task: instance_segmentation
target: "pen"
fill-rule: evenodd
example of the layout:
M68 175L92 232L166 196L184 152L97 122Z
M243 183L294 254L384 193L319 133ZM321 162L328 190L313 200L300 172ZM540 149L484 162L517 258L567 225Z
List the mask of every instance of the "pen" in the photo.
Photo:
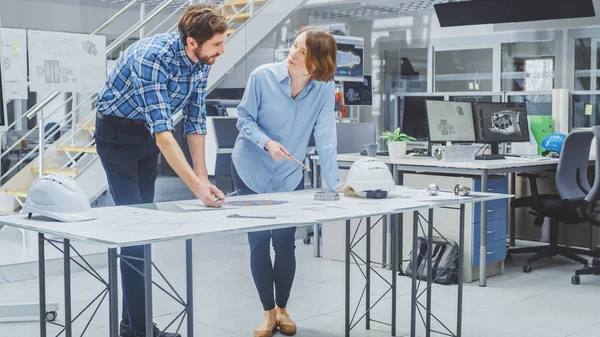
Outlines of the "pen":
M292 156L290 155L288 155L289 157L290 158L300 165L305 169L306 169L307 172L311 172L310 168L309 168L299 161Z
M242 190L238 189L234 191L224 195L226 196L224 197L227 197L235 195L241 191ZM217 197L217 200L221 200L221 199Z

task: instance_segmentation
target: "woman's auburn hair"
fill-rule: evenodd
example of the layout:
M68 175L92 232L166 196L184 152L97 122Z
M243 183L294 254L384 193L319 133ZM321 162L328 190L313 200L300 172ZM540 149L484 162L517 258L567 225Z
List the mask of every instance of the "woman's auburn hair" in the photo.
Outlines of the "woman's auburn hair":
M306 26L299 31L298 36L306 32L306 42L307 53L305 59L305 66L309 73L312 80L328 82L328 81L333 80L336 69L337 59L337 44L333 35L325 30L316 27Z

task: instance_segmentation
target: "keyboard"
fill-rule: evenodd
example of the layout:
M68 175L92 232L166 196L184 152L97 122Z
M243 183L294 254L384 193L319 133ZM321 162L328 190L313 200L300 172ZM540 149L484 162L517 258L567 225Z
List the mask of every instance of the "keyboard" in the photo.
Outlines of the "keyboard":
M475 156L475 160L494 160L505 159L505 156L501 154L487 154L483 155L479 155Z

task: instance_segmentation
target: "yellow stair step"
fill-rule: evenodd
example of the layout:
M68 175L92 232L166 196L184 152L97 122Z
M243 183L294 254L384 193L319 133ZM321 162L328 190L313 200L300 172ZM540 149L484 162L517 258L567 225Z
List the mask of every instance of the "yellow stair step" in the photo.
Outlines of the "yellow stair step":
M230 1L223 6L225 7L240 6L244 6L246 5L251 1L247 0L232 0ZM266 2L266 0L254 0L254 4L261 4Z
M250 18L251 17L251 13L247 12L243 12L245 13L240 13L236 15L230 15L226 16L226 18L228 21L232 19L232 17L234 21L244 21Z
M4 191L6 192L5 193L9 195L14 196L25 199L27 196L28 190L26 189L8 189Z
M232 34L237 30L232 28L230 30L229 28L226 32L227 36L231 35Z
M73 177L78 174L78 170L73 168L66 168L59 172L59 168L45 167L44 170L44 174L52 174L57 173L68 176ZM40 171L39 167L34 167L30 169L32 170L31 171L35 173L39 173Z
M78 153L82 151L85 153L88 153L97 154L97 151L96 146L90 146L84 149L84 147L82 146L63 146L59 148L61 149L60 150L68 152Z
M86 125L83 128L83 130L90 131L95 131L95 125L94 123L90 123Z

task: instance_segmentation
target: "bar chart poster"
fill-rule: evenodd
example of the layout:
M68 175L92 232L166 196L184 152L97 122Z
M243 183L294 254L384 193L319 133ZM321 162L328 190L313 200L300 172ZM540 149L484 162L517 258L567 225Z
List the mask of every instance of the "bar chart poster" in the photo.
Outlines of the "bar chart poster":
M363 82L364 68L364 38L358 37L343 36L335 35L334 37L337 44L337 68L334 77L335 81L342 81Z

